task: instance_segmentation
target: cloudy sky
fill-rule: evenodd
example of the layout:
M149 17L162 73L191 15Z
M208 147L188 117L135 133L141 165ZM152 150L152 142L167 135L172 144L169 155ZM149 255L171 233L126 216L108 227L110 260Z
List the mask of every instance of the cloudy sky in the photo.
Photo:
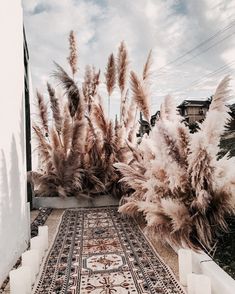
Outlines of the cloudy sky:
M128 47L130 58L130 68L140 73L150 49L153 49L154 60L152 82L152 113L157 110L164 96L169 93L180 103L184 98L206 98L210 96L221 78L228 73L234 76L235 70L235 0L104 0L23 0L24 12L24 20L30 54L32 78L34 87L45 91L45 84L47 80L51 80L51 74L53 70L53 59L67 69L68 44L67 40L69 32L72 28L76 32L79 50L79 69L78 80L82 80L85 64L92 64L104 71L108 56L112 52L117 53L117 49L121 41L125 41ZM112 115L118 111L118 96L115 92L112 101ZM231 85L235 89L234 80ZM101 84L101 90L105 96L103 88Z

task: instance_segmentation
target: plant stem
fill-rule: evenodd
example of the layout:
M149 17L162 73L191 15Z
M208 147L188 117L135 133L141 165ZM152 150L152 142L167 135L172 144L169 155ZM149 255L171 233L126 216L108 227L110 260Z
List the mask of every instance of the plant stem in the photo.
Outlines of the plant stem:
M110 94L108 97L108 117L110 120Z
M134 120L133 127L135 126L137 115L138 107L136 107Z
M56 132L58 133L59 140L62 148L64 147L62 143L61 136L60 137L60 132Z
M121 91L121 95L120 106L120 124L122 121L122 112L123 98L123 91Z

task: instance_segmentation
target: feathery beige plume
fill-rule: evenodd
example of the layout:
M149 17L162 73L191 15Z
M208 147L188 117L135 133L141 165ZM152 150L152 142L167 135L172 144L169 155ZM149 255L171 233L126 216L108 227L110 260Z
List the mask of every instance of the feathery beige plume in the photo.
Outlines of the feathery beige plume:
M97 94L98 87L100 82L100 69L97 73L94 66L92 67L89 65L87 65L85 69L84 80L84 81L82 85L82 90L84 98L84 102L88 105L88 110L89 114L91 110L91 104L93 103L94 99Z
M51 144L52 148L52 158L53 166L55 170L55 172L60 178L63 172L64 166L64 164L65 154L64 154L59 135L55 128L52 128L50 131Z
M121 93L123 93L126 87L127 80L127 76L128 64L129 63L128 59L128 55L125 43L122 41L118 50L117 66L118 78L118 83Z
M63 118L63 120L61 132L63 142L64 154L67 155L67 153L70 147L71 139L72 130L71 127L71 118L69 113L67 103L64 107Z
M101 105L94 104L92 108L92 115L93 119L96 123L97 125L100 129L105 135L108 131L108 122L105 117L104 111Z
M127 129L129 129L133 127L134 125L134 123L136 111L137 105L136 107L135 99L132 97L131 101L130 101L128 109L126 113L125 119L124 120L124 124Z
M138 78L136 74L132 71L131 72L131 88L133 93L133 97L139 109L143 114L146 120L149 121L150 119L150 115L149 94L146 87L143 82L143 81Z
M93 85L92 90L92 94L93 98L97 93L97 91L100 81L100 75L101 71L100 70L96 71L95 67L93 65L93 78L92 82L93 80L92 87Z
M48 121L48 114L47 105L45 103L43 95L38 91L37 90L36 94L38 106L39 111L39 115L42 127L43 127L46 133L46 135L47 137L49 132Z
M125 96L124 93L125 88L126 90L127 79L128 63L129 63L128 59L128 55L125 43L122 41L120 45L118 50L117 65L118 83L121 94L120 105L120 122L122 122L122 113Z
M226 104L228 101L230 97L229 96L230 91L229 86L230 80L231 80L230 76L225 76L225 77L219 84L214 95L211 103L210 108L211 112L213 110L224 111L226 108Z
M60 141L58 135L58 134L54 128L53 127L50 131L51 143L52 149L55 150L60 149L61 147Z
M140 213L139 211L139 207L137 202L133 201L129 202L128 202L123 205L119 207L118 212L124 214L126 214L133 217L134 216L138 215Z
M104 133L104 136L103 149L105 157L104 162L105 165L109 164L110 158L113 153L115 149L115 145L114 147L115 141L115 137L113 125L112 121L106 123L108 124L108 125L106 133Z
M106 79L106 86L108 94L108 118L110 115L110 97L114 89L116 80L116 70L115 59L113 53L109 56L109 57L106 69L105 77Z
M107 65L106 70L105 76L106 80L106 85L109 96L111 96L112 93L114 89L116 80L116 70L115 59L113 53L109 56Z
M33 127L33 129L37 137L38 143L38 148L40 156L42 160L42 163L45 168L47 172L51 169L51 156L50 151L51 153L51 147L47 142L44 135L43 134L41 130L38 126L34 124Z
M73 127L72 133L71 144L71 148L70 152L74 153L72 154L75 155L81 154L84 152L85 142L85 134L86 126L84 121L75 120Z
M61 66L54 62L56 66L57 70L57 71L54 72L54 76L60 81L63 87L66 91L66 92L68 99L68 105L71 117L75 117L74 116L77 110L80 99L80 93L78 88L76 84L72 78L70 77L69 76Z
M151 74L151 67L153 62L152 57L152 50L150 50L150 51L145 64L144 66L143 73L143 81L144 81L148 83L149 83L149 81Z
M60 108L59 99L56 97L54 88L48 83L47 82L47 87L49 95L51 107L52 113L54 120L56 129L58 133L61 133L62 119Z
M75 34L73 30L72 29L69 35L69 36L70 54L68 58L68 61L70 65L72 71L73 77L76 73L78 68L77 67L77 63L78 59L77 50L76 38Z
M86 103L88 103L90 92L91 94L92 77L92 71L90 65L86 65L85 70L84 76L84 80L82 86L83 93L85 100Z
M123 95L123 97L121 107L121 112L120 121L125 123L125 120L127 111L127 107L128 99L129 89L127 89L125 95Z

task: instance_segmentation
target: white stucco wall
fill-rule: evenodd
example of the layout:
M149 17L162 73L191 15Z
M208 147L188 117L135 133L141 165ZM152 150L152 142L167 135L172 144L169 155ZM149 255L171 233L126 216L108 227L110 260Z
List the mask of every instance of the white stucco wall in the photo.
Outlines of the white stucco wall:
M0 123L0 285L22 252L27 247L29 228L29 224L26 201L27 197L26 188L26 164L25 160L24 105L24 75L23 52L23 27L22 8L20 0L1 0L0 18L1 22L0 29Z

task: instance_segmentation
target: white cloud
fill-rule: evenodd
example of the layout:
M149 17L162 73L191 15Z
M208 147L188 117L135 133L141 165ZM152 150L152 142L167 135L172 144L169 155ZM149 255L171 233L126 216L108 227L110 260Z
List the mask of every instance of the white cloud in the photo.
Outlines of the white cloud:
M141 1L121 0L117 1L109 0L96 0L91 1L79 0L24 0L26 34L29 46L34 86L41 88L45 82L45 76L50 76L53 69L52 59L66 67L66 58L68 54L68 46L67 39L69 31L73 29L77 32L79 51L79 67L82 73L86 64L93 64L104 70L108 55L112 52L116 53L120 41L125 40L128 46L130 54L131 66L134 70L140 72L150 49L153 49L155 61L154 67L155 73L153 80L153 101L157 109L162 100L163 96L169 92L177 94L177 102L187 97L198 97L205 98L211 95L218 81L226 74L226 70L210 77L209 85L203 78L206 74L214 71L218 68L230 63L233 59L234 45L234 35L221 41L235 30L235 25L212 40L208 43L187 55L177 62L170 64L162 69L162 67L183 54L229 24L235 15L235 5L230 4L234 1L190 0L151 0ZM189 85L198 79L203 79L198 85L193 87ZM114 102L113 114L119 110L118 102ZM215 46L204 53L193 58L197 54L213 45Z

